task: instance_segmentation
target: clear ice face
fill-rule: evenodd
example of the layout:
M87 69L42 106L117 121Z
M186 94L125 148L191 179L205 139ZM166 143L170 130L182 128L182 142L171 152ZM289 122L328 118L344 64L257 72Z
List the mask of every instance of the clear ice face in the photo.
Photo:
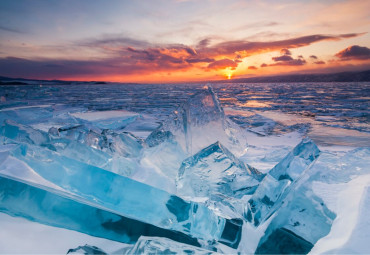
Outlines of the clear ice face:
M256 226L258 226L266 220L280 207L288 193L293 189L292 185L301 175L316 159L321 154L319 150L312 140L306 138L299 144L280 162L266 175L250 200L249 200L245 209L245 219L251 222Z
M218 142L216 142L202 150L193 156L183 161L179 170L177 180L177 186L178 194L192 198L202 198L214 200L221 200L225 196L236 198L240 198L253 193L257 187L262 176L257 170L245 164L236 158L231 152Z
M182 148L177 142L172 140L168 140L154 147L150 147L143 150L140 160L140 165L146 168L151 169L155 172L157 176L162 176L167 179L171 184L167 186L174 186L179 167L186 156L186 153L182 149ZM148 178L142 181L156 187L163 189L163 185L167 187L166 183L161 183L155 184L155 177L152 173Z
M162 142L171 139L177 141L186 153L189 156L218 141L221 143L233 153L238 156L242 155L246 152L247 146L246 140L244 132L234 123L226 117L217 97L211 88L207 88L202 91L190 97L187 102L177 109L170 118L166 121L146 139L146 143L150 146L155 146Z

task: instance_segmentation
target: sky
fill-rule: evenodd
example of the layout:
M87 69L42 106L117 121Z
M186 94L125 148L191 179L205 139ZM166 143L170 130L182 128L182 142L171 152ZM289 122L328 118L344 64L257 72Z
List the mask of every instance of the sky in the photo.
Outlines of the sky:
M370 1L358 0L349 1L339 0L314 1L304 0L291 1L245 0L110 0L0 0L0 76L43 79L85 80L124 82L176 82L232 79L259 76L305 73L326 73L348 71L370 70Z

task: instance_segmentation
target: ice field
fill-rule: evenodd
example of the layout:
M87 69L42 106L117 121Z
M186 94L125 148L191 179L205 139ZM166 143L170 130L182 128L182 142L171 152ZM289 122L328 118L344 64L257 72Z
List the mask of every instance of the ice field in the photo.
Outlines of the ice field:
M117 254L136 254L140 253L221 254L360 254L369 253L370 219L370 134L369 115L370 83L319 83L231 84L226 83L204 84L109 84L46 82L33 81L34 85L0 86L0 253Z

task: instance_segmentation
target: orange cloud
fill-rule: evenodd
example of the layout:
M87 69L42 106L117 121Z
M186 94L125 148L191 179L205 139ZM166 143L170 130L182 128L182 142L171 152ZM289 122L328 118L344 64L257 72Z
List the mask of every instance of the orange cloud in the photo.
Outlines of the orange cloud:
M209 39L202 40L194 46L179 44L156 45L143 41L127 38L110 38L102 40L92 40L75 43L82 47L105 53L105 57L86 60L44 59L28 59L9 57L0 59L0 75L18 77L49 79L83 79L87 77L96 77L94 79L101 79L98 77L113 77L117 80L128 81L142 81L144 76L149 80L154 77L159 80L193 80L208 79L222 74L217 70L229 68L231 70L237 69L243 58L265 52L271 52L281 50L281 55L271 59L275 62L271 64L262 64L261 67L272 66L298 66L305 65L306 61L302 58L293 59L290 49L306 46L317 42L339 40L358 36L362 34L343 34L339 35L311 35L283 40L262 42L241 41L227 41L213 45ZM367 47L351 46L348 50L339 52L336 56L342 59L352 58L359 59L365 59ZM356 54L357 47L361 48L362 56ZM254 65L247 69L257 69ZM243 73L237 70L237 73Z

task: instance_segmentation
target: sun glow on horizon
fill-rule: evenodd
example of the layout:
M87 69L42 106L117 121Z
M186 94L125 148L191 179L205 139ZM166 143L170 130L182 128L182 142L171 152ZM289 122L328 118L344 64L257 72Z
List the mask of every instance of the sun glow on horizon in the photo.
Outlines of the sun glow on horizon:
M225 78L229 80L232 79L233 75L233 72L231 68L229 66L227 69L226 67L224 74Z

